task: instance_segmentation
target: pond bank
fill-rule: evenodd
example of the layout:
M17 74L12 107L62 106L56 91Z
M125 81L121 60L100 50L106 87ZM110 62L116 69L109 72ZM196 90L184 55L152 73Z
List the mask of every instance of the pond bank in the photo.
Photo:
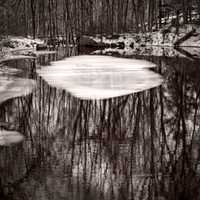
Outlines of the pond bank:
M140 54L144 52L144 54L156 55L161 56L165 55L169 56L188 56L193 58L200 57L200 29L199 25L191 24L185 24L178 29L172 26L166 27L156 32L141 33L135 34L137 33L130 33L107 35L97 35L93 36L87 35L82 36L79 41L80 46L97 47L106 49L106 51L122 51L139 53Z
M155 32L139 33L138 34L134 33L112 34L112 35L105 34L99 35L85 35L75 38L76 43L82 48L89 47L96 48L98 52L100 51L104 54L114 53L128 55L132 54L139 55L159 56L176 57L186 57L192 59L200 58L200 29L199 25L191 24L185 24L178 28L171 26L165 27L160 30ZM34 39L22 37L14 37L10 36L0 42L0 61L21 55L26 56L30 56L37 57L36 50L46 50L50 47L48 43L43 40L38 39ZM62 45L62 41L59 40L60 44L55 43L55 46ZM92 54L96 54L95 50Z
M131 33L115 34L109 35L103 34L101 35L99 34L91 36L92 35L85 35L80 38L80 45L94 46L115 47L136 47L155 46L168 47L181 46L185 46L200 47L200 29L199 25L191 24L185 24L178 28L171 26L166 27L160 30L155 32L137 33Z
M47 50L49 49L45 41L38 39L34 39L22 37L14 37L10 36L0 41L0 63L4 61L15 59L27 59L25 58L31 59L29 58L34 59L42 54L46 54L46 53L50 54L51 53L55 53L55 51L51 51Z

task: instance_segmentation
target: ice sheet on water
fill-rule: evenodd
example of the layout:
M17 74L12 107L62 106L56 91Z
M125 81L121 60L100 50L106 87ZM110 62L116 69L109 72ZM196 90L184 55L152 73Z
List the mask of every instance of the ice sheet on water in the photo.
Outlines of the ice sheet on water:
M51 54L56 54L56 51L40 50L38 51L34 51L34 54L37 56L39 56Z
M85 55L81 56L75 56L59 61L52 62L52 65L58 67L63 67L70 65L69 68L70 69L75 69L73 68L80 69L82 68L87 69L95 69L99 68L103 70L112 69L112 68L121 70L129 68L132 70L134 70L144 68L151 68L156 66L156 65L148 61L136 59L130 59L113 57L109 56L93 55ZM106 67L105 69L103 68Z
M21 70L16 68L12 68L5 65L0 65L0 76L3 75L7 75L7 76L11 75L15 75L21 72Z
M30 79L17 78L11 77L0 76L0 103L1 103L9 99L22 96L27 95L32 92L32 91L36 85L36 83L34 80Z
M0 64L2 62L16 60L30 59L34 59L36 58L32 56L18 55L10 55L6 56L2 58L0 58Z
M152 71L147 68L155 67L155 64L147 61L141 60L132 59L118 58L107 56L95 56L91 55L89 56L78 56L67 58L61 61L53 62L51 66L45 67L37 71L39 74L41 76L51 85L58 88L64 89L69 92L73 95L79 98L84 99L105 99L122 96L141 91L151 88L155 87L161 84L162 80L161 76Z
M14 131L0 130L0 146L7 146L12 144L21 142L24 138L24 136L18 132Z

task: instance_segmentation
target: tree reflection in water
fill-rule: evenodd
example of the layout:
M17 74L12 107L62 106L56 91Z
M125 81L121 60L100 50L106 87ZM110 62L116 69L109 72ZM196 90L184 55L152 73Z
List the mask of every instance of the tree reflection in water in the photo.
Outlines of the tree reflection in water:
M94 101L83 101L70 96L67 92L50 87L40 78L36 76L37 84L37 90L31 95L6 101L0 107L1 121L14 124L16 129L25 135L26 139L23 143L13 146L0 148L0 190L1 196L10 199L101 199L160 200L199 199L200 169L199 120L200 102L199 75L198 62L187 61L182 59L152 58L158 65L158 70L165 78L165 83L158 88L114 99ZM48 59L43 57L38 62L45 64ZM190 65L190 69L185 68Z

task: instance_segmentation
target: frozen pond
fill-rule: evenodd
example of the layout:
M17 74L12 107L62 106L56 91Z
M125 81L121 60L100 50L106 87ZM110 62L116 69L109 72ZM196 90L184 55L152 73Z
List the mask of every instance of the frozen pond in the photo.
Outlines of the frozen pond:
M59 49L57 54L40 55L37 59L18 59L4 62L0 68L0 199L19 200L65 200L108 199L117 200L170 200L187 199L196 200L200 199L199 193L200 171L200 144L199 140L200 118L200 91L199 87L200 79L200 61L182 58L135 56L131 55L118 57L113 55L90 55L84 51L78 53L76 49L70 48L68 49Z

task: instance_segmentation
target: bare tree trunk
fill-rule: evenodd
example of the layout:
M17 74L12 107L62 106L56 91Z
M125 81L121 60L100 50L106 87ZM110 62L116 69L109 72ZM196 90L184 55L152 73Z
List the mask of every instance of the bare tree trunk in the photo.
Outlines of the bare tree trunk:
M36 34L36 0L31 0L31 7L32 21L32 32L33 30L32 34L33 32L33 37L35 40Z

